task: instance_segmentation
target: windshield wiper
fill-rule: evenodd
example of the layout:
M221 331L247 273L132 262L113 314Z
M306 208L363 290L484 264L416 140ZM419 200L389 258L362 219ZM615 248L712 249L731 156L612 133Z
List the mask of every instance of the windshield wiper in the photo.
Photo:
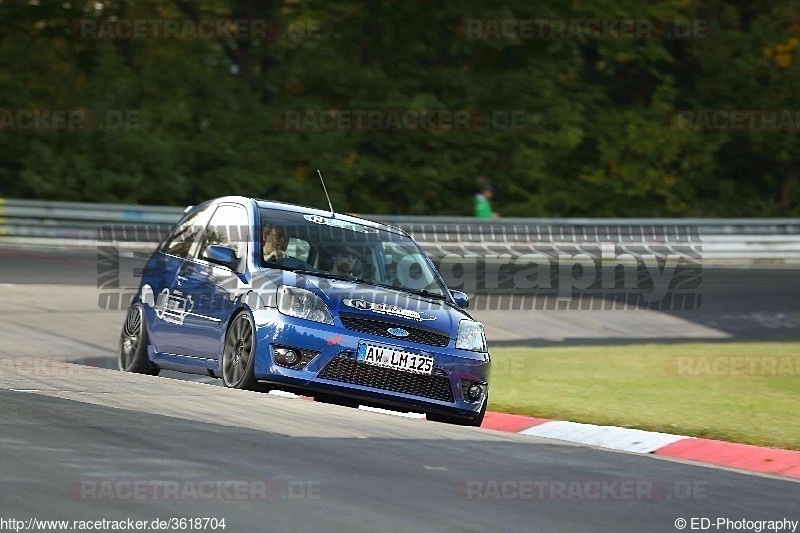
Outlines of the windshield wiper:
M412 289L404 287L374 282L371 284L376 286L395 290L435 299L447 299L444 295L432 293L424 289Z
M443 300L446 299L445 295L441 294L432 293L425 289L414 289L402 288L401 290L414 294L430 298Z
M326 278L372 285L378 287L390 289L413 294L434 299L445 300L446 296L441 294L432 293L424 289L413 289L377 282L365 280L364 278L353 276L341 275L323 271L297 269L292 271L299 274L306 274Z
M357 283L369 283L362 278L354 276L341 275L323 271L296 269L292 269L293 272L300 274L305 274L312 275L325 278L345 281L349 281Z

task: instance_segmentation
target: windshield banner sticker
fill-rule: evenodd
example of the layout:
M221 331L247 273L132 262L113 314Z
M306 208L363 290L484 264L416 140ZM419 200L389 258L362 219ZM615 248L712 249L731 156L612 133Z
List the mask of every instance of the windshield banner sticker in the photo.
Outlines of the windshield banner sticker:
M313 223L331 226L349 230L362 233L379 233L377 229L359 225L346 221L333 218L324 217L319 215L304 215L304 219Z
M423 321L434 320L437 318L430 314L407 309L399 306L388 304L380 304L358 299L345 299L341 302L345 305L361 310L366 310L381 314L396 316L417 321Z

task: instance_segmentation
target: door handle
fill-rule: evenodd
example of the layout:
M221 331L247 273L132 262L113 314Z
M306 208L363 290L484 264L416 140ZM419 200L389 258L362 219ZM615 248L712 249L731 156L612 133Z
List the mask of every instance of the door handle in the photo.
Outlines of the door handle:
M177 279L177 282L179 285L188 280L188 278L184 276L178 275L176 279Z

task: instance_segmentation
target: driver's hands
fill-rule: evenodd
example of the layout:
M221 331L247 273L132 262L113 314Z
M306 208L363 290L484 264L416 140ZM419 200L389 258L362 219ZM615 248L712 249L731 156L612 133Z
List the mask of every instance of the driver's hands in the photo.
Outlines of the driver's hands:
M283 250L276 250L264 258L266 262L276 262L281 260L287 257L287 253Z

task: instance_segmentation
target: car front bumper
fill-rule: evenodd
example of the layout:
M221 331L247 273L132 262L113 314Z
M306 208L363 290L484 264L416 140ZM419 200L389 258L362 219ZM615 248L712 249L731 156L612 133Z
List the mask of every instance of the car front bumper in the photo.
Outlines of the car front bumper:
M257 379L305 391L339 395L358 400L366 404L424 412L433 412L472 418L480 412L487 395L490 360L489 354L456 349L452 340L444 347L405 342L401 340L346 329L337 318L333 326L285 316L274 309L267 308L254 311L256 330L256 356L254 372ZM394 346L405 351L434 357L434 368L432 375L418 374L376 366L358 361L355 354L361 341ZM304 351L310 360L301 368L292 368L278 364L273 354L276 347L291 348ZM469 401L464 394L463 385L475 382L482 383L485 392L475 401Z

